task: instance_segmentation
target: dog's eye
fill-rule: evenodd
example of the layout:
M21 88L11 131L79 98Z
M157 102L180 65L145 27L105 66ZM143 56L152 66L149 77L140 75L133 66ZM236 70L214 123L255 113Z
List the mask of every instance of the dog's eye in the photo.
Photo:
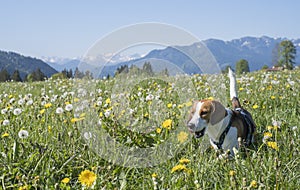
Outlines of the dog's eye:
M200 114L201 116L207 114L209 112L205 111L202 111Z

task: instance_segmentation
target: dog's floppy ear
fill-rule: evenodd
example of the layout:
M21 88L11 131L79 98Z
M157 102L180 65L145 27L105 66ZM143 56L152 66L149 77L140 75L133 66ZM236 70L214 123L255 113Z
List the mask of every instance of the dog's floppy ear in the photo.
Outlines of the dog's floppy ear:
M211 112L210 121L211 124L214 125L221 121L225 116L226 115L226 111L225 107L220 103L221 102L215 101L210 102L212 103L212 108L213 108L212 110L214 111Z

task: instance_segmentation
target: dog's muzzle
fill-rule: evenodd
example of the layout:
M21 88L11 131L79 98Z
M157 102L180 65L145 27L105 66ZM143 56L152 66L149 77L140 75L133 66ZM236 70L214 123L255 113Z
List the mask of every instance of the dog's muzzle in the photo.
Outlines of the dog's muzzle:
M196 138L200 138L204 136L205 132L206 127L205 129L204 127L201 131L197 131L195 132L195 136Z
M195 134L195 138L202 138L200 137L204 136L206 128L205 126L202 130L198 131L195 131L196 126L194 126L196 125L192 123L188 123L188 125L187 125L190 131L190 132Z

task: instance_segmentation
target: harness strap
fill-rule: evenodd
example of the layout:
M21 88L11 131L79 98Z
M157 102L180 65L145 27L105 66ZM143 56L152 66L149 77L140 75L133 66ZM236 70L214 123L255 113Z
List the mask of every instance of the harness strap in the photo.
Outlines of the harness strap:
M228 133L232 123L232 119L231 118L233 117L231 117L229 122L227 126L221 135L218 142L212 141L218 148L218 149L222 149L222 146L224 142L224 140L227 134Z
M251 144L253 131L254 125L249 115L250 114L247 114L244 110L240 108L236 108L235 110L240 112L241 116L242 115L246 125L248 129L248 132L246 140L246 145L249 146Z

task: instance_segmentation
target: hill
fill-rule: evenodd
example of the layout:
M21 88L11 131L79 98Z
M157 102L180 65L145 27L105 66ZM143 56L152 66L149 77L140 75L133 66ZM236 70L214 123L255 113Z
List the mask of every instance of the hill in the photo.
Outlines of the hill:
M164 68L164 64L170 63L186 73L196 73L201 72L197 66L193 62L190 57L181 52L188 52L189 55L195 55L199 54L199 50L205 46L206 46L222 69L228 66L235 68L235 63L241 59L246 59L249 63L250 71L260 70L265 65L270 67L273 66L272 60L274 47L287 38L273 38L265 36L261 37L244 37L227 41L216 39L208 39L200 42L185 46L181 46L167 47L163 49L154 49L144 56L124 61L123 60L115 61L111 64L105 64L105 68L96 68L93 66L92 70L95 72L101 70L101 75L100 77L108 75L113 75L117 68L123 65L130 65L134 64L140 66L146 61L150 61L154 69L157 68ZM296 58L296 65L300 65L300 39L295 39L290 41L292 41L296 47L297 51ZM60 64L65 68L69 69L69 64ZM72 67L76 66L75 60L73 60ZM211 58L204 60L204 62L211 60ZM77 61L77 67L80 62L81 61ZM100 60L98 65L101 65Z
M21 55L17 53L11 52L0 51L0 70L6 69L9 73L10 74L11 74L16 70L18 70L22 79L28 74L31 73L39 68L47 77L49 77L55 73L57 73L57 71L51 67L46 63L39 59L34 58Z

